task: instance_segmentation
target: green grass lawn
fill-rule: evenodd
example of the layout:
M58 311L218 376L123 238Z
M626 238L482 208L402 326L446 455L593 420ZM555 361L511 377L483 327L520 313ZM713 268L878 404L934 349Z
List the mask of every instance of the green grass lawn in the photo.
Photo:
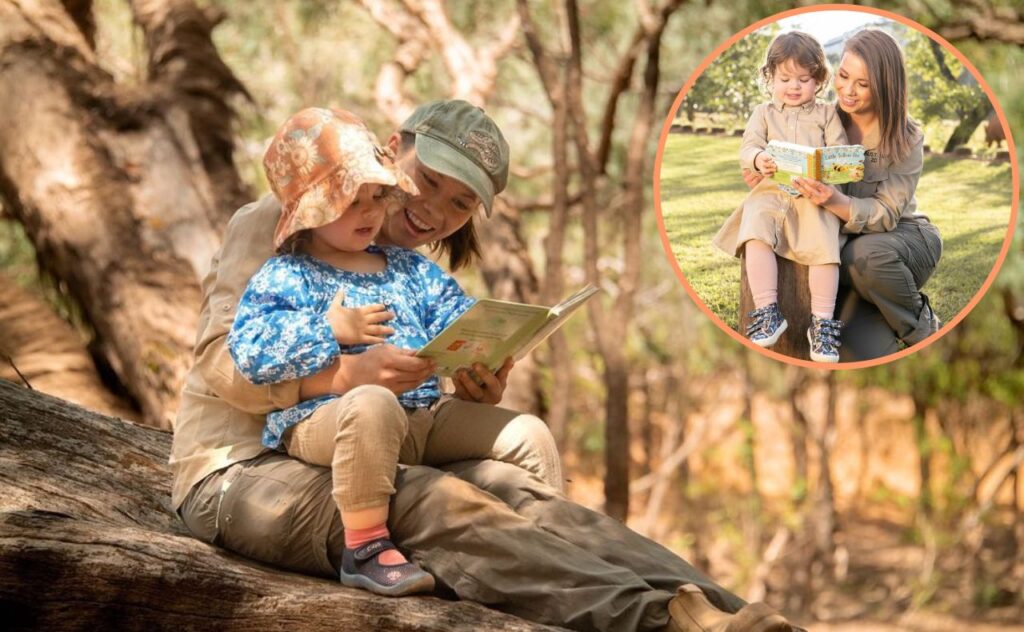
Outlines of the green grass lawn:
M674 254L689 283L710 309L733 328L738 325L740 261L723 253L711 245L711 238L736 206L743 200L747 189L739 174L738 155L740 138L689 134L671 134L666 143L661 172L662 209L667 234ZM932 154L926 157L924 171L917 190L918 207L940 229L944 244L943 256L933 276L924 288L939 315L945 323L959 313L981 286L995 263L1009 223L1012 187L1011 167L1005 162L996 164L972 159L958 159Z

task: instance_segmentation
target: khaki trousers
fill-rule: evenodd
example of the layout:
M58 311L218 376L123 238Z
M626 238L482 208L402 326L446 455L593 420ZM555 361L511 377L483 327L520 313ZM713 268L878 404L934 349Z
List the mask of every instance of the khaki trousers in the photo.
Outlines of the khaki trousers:
M521 468L494 461L458 462L442 469L425 466L399 466L388 521L393 540L437 579L441 590L532 621L575 629L605 631L662 630L668 621L668 604L679 584L697 583L715 606L733 613L745 603L668 550L625 527L622 523L569 501L562 493ZM331 496L331 471L273 451L211 474L192 490L180 510L184 522L196 537L248 557L292 571L337 578L344 535L336 505Z
M387 505L393 492L397 464L438 466L466 459L494 459L524 468L553 487L561 489L562 477L559 455L549 430L540 418L490 405L447 398L428 409L404 409L391 391L378 385L363 385L318 408L310 417L293 427L285 439L288 454L311 464L332 467L332 494L340 510L348 512Z

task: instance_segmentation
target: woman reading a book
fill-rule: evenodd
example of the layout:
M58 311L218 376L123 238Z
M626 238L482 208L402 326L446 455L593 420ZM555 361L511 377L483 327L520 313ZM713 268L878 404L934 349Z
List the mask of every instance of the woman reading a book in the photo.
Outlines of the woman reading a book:
M450 593L534 621L581 630L703 630L733 625L730 629L791 630L790 623L762 603L748 605L672 553L614 520L569 501L560 491L561 481L545 481L521 467L493 460L459 462L440 469L423 465L401 466L395 474L387 525L393 540ZM360 354L338 357L330 367L310 377L267 386L253 386L236 371L225 341L246 282L273 253L272 238L282 215L281 205L272 195L240 209L232 219L206 281L194 365L187 377L175 429L171 463L174 474L171 503L195 536L253 559L294 571L338 579L346 537L333 496L331 471L266 448L260 443L266 413L326 395L346 393L362 384L377 384L396 394L417 387L434 372L431 362L382 343ZM447 253L451 269L470 262L477 243L469 227L474 208L488 204L504 186L509 157L499 130L479 109L459 100L422 105L387 142L397 155L396 165L413 177L420 192L385 219L381 232L389 242L409 248L432 245ZM474 367L479 381L456 382L456 398L492 404L501 400L510 364L493 374L484 366ZM520 438L521 448L538 458L559 457L543 423L528 428L536 436Z
M866 147L864 179L841 188L804 178L795 179L793 186L825 212L838 218L849 238L841 253L841 283L850 291L840 303L840 318L845 323L842 335L843 359L853 361L881 357L898 351L902 346L920 343L942 326L921 289L934 270L943 251L939 230L917 211L915 192L923 167L923 135L918 125L909 118L906 71L902 52L895 39L883 31L867 29L848 39L834 81L840 115L849 141ZM745 172L748 185L759 183L760 176Z

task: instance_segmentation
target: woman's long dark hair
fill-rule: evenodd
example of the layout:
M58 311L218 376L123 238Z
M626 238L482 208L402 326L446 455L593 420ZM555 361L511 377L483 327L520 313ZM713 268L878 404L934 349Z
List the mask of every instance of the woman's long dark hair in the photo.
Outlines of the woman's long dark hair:
M844 54L851 53L862 59L867 69L869 86L880 129L879 154L898 162L907 157L921 132L919 127L908 115L908 83L903 53L897 41L889 34L879 30L867 29L857 33L845 43ZM849 123L849 116L839 108L839 114L844 124Z

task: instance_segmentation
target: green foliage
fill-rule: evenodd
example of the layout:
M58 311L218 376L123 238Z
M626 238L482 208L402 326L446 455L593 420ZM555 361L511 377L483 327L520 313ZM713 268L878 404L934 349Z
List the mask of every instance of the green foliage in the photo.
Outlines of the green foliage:
M14 279L19 285L26 286L31 285L37 278L38 273L35 263L35 251L22 226L16 221L4 219L0 219L0 270Z
M974 76L955 57L940 46L933 46L932 40L916 31L908 31L908 39L905 49L911 114L920 121L927 122L942 119L958 120L987 102L987 98ZM943 65L948 71L950 77L942 72Z
M765 89L761 84L758 71L764 60L765 53L773 37L772 32L762 29L742 38L711 63L695 82L680 108L679 116L693 120L693 114L697 112L708 114L726 114L743 117L747 116L758 103L766 100Z

